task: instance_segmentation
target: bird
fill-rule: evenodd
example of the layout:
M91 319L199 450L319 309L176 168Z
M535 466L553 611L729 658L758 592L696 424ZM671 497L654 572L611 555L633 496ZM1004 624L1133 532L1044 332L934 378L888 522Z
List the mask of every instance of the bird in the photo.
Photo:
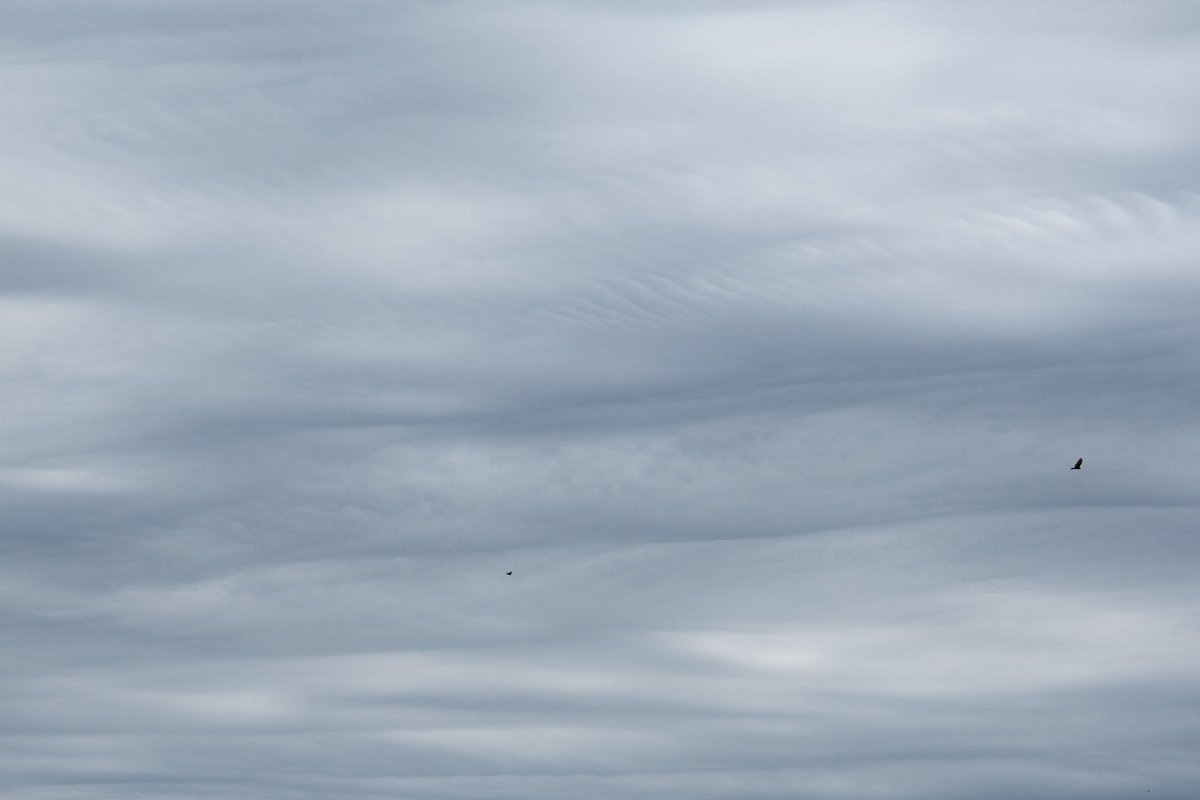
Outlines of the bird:
M1073 470L1080 470L1084 459L1081 458L1080 457L1073 467L1070 468Z
M507 570L506 575L510 576L514 573L512 571L508 571Z

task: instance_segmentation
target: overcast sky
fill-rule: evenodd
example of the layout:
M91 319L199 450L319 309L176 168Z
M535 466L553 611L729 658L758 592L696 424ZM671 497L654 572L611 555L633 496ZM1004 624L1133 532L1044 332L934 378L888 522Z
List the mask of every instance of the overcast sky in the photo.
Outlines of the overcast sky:
M1200 790L1200 439L1200 8L1193 2L710 0L459 1L4 0L0 19L0 797L27 800L593 800L1038 800L1193 799Z

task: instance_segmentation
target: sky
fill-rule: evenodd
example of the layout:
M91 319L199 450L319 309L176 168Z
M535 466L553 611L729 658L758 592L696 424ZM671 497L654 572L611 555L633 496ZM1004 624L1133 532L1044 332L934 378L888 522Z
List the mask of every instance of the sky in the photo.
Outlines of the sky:
M1200 310L1200 8L1190 2L914 0L472 0L416 1L5 0L0 14L0 592L0 797L27 800L606 800L1040 800L1195 797L1200 788L1200 537Z

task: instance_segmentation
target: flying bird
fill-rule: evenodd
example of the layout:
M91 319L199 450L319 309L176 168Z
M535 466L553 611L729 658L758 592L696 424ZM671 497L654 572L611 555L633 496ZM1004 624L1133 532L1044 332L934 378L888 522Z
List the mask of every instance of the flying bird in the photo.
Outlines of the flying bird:
M511 576L514 573L511 571L507 571L506 574L507 575Z
M1073 467L1070 468L1073 470L1080 470L1084 459L1081 458L1080 457Z

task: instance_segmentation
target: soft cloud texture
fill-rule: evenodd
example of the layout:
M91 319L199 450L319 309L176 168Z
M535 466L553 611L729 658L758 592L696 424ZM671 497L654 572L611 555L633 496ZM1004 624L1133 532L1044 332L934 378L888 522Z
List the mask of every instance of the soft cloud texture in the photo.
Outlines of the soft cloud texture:
M0 536L0 795L24 798L818 798L1188 798L1200 787L1200 601L1195 594L1200 318L1199 116L1200 12L1187 3L769 2L29 2L1 7L0 238Z

